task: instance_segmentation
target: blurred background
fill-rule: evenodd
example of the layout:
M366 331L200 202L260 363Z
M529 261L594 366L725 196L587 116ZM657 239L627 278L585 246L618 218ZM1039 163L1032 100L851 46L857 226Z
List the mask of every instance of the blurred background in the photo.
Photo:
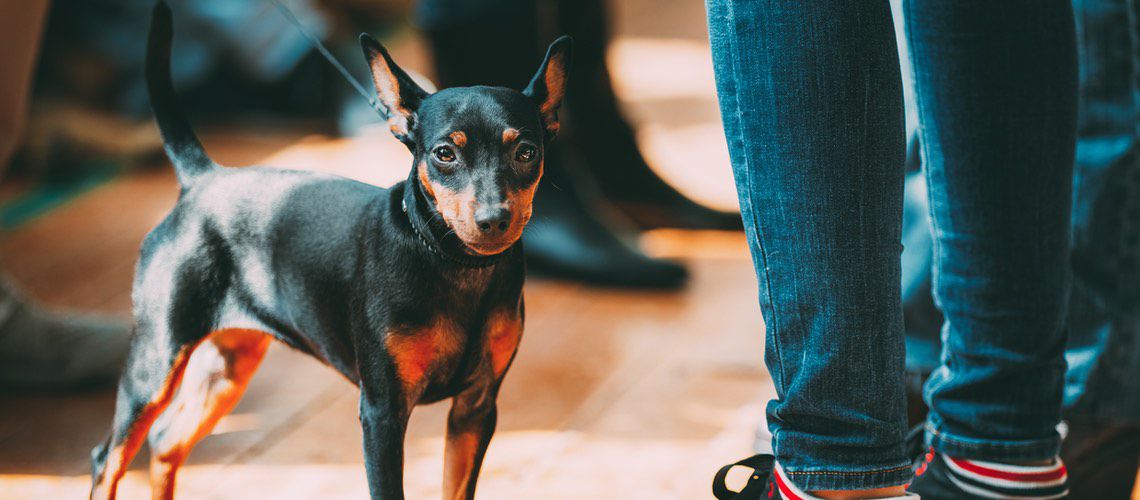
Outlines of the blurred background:
M575 57L560 134L549 150L534 217L524 236L529 268L526 336L500 396L500 420L478 485L481 498L706 498L712 473L721 465L751 454L765 403L774 393L765 369L755 276L740 223L716 99L702 1L694 0L281 0L309 34L323 41L362 83L369 80L355 37L364 30L379 38L403 67L434 87L486 84L523 88L549 42L562 33L575 36ZM89 449L105 437L113 406L113 383L126 349L132 274L140 241L174 204L179 189L150 116L141 68L152 0L23 0L0 2L0 320L0 498L82 498L88 493ZM1093 467L1111 463L1123 491L1130 490L1140 452L1140 174L1135 79L1140 28L1126 0L1075 0L1081 63L1081 113L1074 198L1074 282L1066 403L1072 431L1065 450ZM211 156L226 166L262 165L330 172L385 186L406 178L412 156L272 0L167 0L175 12L173 75L183 101ZM182 498L366 498L356 388L316 361L275 344L242 402L191 455L178 480ZM938 362L940 316L929 295L931 247L913 109L908 115L909 150L903 264L909 379L917 382ZM409 498L439 497L446 403L417 409L408 434L405 487ZM148 497L145 448L119 488L123 498Z
M480 10L467 1L315 0L285 2L309 32L323 40L362 82L369 81L355 36L364 30L378 37L403 67L441 87L481 83L524 87L550 39L567 31L577 38L572 88L526 241L532 274L527 286L528 322L525 340L500 397L501 419L480 480L481 498L702 498L718 465L749 453L757 417L771 390L762 363L762 332L752 266L742 234L715 97L701 1L490 1ZM151 0L58 0L0 5L0 32L8 22L36 35L7 58L23 57L31 72L25 123L5 117L3 133L13 155L0 186L0 260L18 317L49 333L30 340L0 333L0 368L17 381L0 392L0 498L78 498L87 495L90 448L105 435L113 407L113 391L96 381L122 354L121 326L129 320L131 279L139 243L177 198L177 184L152 123L141 73ZM210 155L226 166L258 164L332 172L384 186L406 178L412 157L368 106L268 0L168 0L175 13L174 78ZM196 449L178 478L182 498L366 498L355 388L317 361L276 345L240 405ZM409 498L439 497L446 403L417 409L408 439L406 487ZM145 449L119 489L124 499L148 496Z

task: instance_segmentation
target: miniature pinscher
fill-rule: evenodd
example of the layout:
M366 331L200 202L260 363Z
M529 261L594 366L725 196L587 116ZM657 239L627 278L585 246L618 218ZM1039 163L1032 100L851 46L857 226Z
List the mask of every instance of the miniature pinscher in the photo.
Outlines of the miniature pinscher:
M274 338L329 364L360 388L359 420L363 428L365 467L372 498L403 499L403 444L408 419L414 405L452 398L446 433L444 497L472 499L481 463L496 424L496 397L522 335L524 266L520 237L531 216L533 197L543 170L544 146L558 130L558 111L564 95L572 43L566 36L555 40L525 91L496 87L449 88L432 94L420 88L375 39L363 34L360 39L391 132L414 153L414 162L407 180L385 189L332 175L258 167L222 168L209 158L177 103L169 72L172 31L170 9L161 3L155 8L148 45L146 74L152 107L181 188L177 205L143 241L133 287L135 326L128 359L118 390L110 437L92 451L92 498L114 499L118 482L146 436L151 448L151 479L154 498L172 498L176 473L190 451L237 402Z

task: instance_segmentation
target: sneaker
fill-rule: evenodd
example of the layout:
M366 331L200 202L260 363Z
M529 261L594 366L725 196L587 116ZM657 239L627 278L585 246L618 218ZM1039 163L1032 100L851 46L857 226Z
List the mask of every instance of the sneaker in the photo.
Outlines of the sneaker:
M713 484L713 495L718 500L761 500L776 499L799 500L820 500L806 493L793 484L771 454L758 454L721 468L716 475ZM725 482L728 472L737 466L751 468L753 472L745 486L739 492L730 490ZM918 500L918 496L910 494L900 497L894 497L882 500Z
M129 330L126 323L113 318L90 314L72 315L49 312L18 299L5 303L4 318L0 319L0 390L59 391L93 388L111 384L118 378L127 354L129 339Z
M1054 464L1041 466L1022 466L949 457L929 447L916 470L916 475L908 490L927 500L988 499L1059 499L1068 497L1069 487L1067 470L1060 458L1054 459Z

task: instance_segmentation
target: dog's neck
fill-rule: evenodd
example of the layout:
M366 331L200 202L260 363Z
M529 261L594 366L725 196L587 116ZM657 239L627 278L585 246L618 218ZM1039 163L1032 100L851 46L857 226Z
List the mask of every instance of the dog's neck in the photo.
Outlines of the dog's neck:
M401 207L406 216L417 239L431 253L442 260L458 266L470 268L484 268L493 265L518 247L518 242L500 253L492 255L473 255L447 225L442 216L435 208L425 192L414 167L404 186Z

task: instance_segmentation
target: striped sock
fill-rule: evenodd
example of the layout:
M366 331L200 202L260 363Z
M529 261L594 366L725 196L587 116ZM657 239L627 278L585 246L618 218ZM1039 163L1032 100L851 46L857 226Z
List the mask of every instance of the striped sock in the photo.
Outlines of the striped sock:
M811 496L807 494L794 485L778 462L776 462L774 470L775 473L774 478L775 488L779 493L781 498L791 500L818 500L817 497Z
M822 500L817 497L807 494L798 487L794 485L778 462L774 466L774 479L775 488L779 493L781 498L791 500ZM885 499L881 500L897 500L914 499L919 498L911 493L904 496Z
M1041 466L1024 466L955 458L940 454L947 467L947 477L964 492L980 497L1000 499L1051 499L1060 498L1068 494L1067 470L1059 458L1055 459L1053 464Z

